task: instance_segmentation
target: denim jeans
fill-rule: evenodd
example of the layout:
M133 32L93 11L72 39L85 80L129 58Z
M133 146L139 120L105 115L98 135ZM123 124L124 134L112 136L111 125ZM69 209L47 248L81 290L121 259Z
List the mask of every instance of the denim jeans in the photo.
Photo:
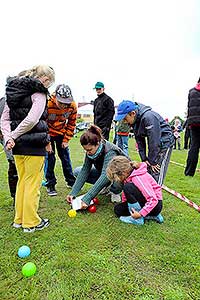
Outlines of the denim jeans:
M69 149L68 147L64 148L62 148L62 146L63 136L57 136L55 137L51 137L51 143L53 152L52 153L48 153L48 162L46 166L46 178L47 182L46 186L48 187L53 185L54 187L56 183L57 183L54 171L56 161L55 150L55 144L56 146L57 152L59 157L61 161L63 173L65 180L69 185L73 185L75 181L75 178L73 174L71 162Z
M129 137L127 136L121 135L117 135L117 145L121 150L122 148L122 150L128 157L128 141Z

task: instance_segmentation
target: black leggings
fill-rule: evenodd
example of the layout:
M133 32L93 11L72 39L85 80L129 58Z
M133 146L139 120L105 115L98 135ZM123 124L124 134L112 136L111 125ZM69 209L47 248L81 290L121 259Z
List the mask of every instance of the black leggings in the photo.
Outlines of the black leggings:
M114 207L114 211L117 217L124 216L130 216L130 213L128 207L128 203L134 203L138 202L142 208L147 203L146 199L141 192L136 186L134 183L126 183L123 188L123 190L127 200L127 202L125 202L118 204ZM148 215L155 216L156 216L161 212L162 208L162 202L160 199L157 204L153 209Z

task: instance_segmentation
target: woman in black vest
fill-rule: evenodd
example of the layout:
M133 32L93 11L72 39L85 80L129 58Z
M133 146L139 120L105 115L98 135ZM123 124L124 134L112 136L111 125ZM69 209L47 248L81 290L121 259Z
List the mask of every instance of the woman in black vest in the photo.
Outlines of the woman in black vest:
M70 204L72 202L73 198L77 196L83 186L87 182L94 185L92 187L83 197L82 200L82 209L87 208L93 198L95 198L100 191L111 184L106 174L106 169L108 165L112 158L118 155L125 155L122 150L115 145L109 142L103 138L100 127L93 125L80 137L80 142L82 146L86 152L85 158L83 166L78 167L74 170L74 174L76 178L76 181L72 188L71 193L67 196L67 200ZM111 193L111 202L117 202L121 201L120 195L118 195ZM113 192L118 192L120 191L112 189Z
M41 182L42 182L44 159L46 151L46 147L49 143L48 127L46 122L47 114L47 101L48 89L54 81L55 77L54 71L50 66L41 65L36 66L29 70L21 72L18 76L8 78L6 88L6 104L2 116L1 123L1 127L6 147L10 151L12 148L16 165L18 176L19 177L17 186L15 208L15 216L13 224L13 228L23 228L23 232L33 232L36 230L41 230L49 225L49 220L40 218L37 212L39 204Z

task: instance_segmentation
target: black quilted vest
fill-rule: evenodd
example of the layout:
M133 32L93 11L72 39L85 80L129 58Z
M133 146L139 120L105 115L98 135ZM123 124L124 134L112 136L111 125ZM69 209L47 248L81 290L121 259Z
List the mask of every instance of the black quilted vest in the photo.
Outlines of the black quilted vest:
M46 94L47 96L48 90L37 80L32 78L26 77L18 78L19 77L8 78L6 88L6 100L10 110L11 130L13 131L25 118L28 114L32 106L31 94L32 95L37 92ZM49 143L48 128L46 121L47 117L47 108L46 107L39 121L31 130L17 138L15 141L15 146L13 149L13 154L22 155L32 155L41 156L45 155L45 146Z

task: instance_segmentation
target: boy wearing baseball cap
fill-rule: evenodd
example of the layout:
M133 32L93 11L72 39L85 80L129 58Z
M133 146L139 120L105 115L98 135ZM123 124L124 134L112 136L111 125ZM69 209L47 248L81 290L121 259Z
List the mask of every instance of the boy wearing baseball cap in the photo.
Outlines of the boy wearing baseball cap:
M133 127L133 130L138 147L141 160L146 162L148 167L148 171L154 178L161 186L163 182L166 175L167 170L174 143L174 139L172 131L170 126L158 113L154 112L150 106L146 106L140 103L135 102L128 100L123 100L119 105L117 109L116 121L125 120L129 125Z
M94 101L94 110L93 108L94 116L94 124L100 128L101 128L102 132L103 135L106 140L109 140L109 135L113 118L115 112L114 107L114 103L113 99L104 92L105 91L104 84L101 82L96 82L94 89L95 89L97 94L97 98Z
M57 192L55 188L56 183L57 183L54 171L56 159L55 152L55 147L56 145L57 152L62 164L62 168L64 177L68 187L72 187L75 181L75 178L73 174L68 144L71 138L73 137L76 124L77 112L77 106L74 100L72 95L71 90L68 85L61 84L56 87L55 94L54 92L48 102L48 121L49 131L51 142L48 154L46 169L46 176L47 184L46 182L47 191L49 196L56 196Z

